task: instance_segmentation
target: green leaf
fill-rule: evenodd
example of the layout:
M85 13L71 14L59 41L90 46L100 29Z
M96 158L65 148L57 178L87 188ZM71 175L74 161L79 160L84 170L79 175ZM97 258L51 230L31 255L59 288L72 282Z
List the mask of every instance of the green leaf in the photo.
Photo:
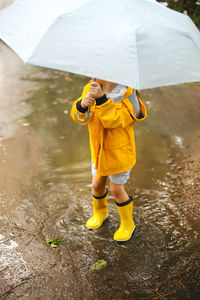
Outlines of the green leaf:
M49 239L47 236L45 239L47 243L47 244L51 244L53 241L53 239Z
M98 261L90 267L92 268L90 269L95 270L99 270L107 267L107 262L104 260L100 260Z
M50 247L56 248L60 243L64 241L64 239L59 238L59 237L55 239L50 239L47 237L46 236L45 240L47 243L48 244L52 246Z
M62 242L63 241L65 240L63 239L62 239L58 237L59 238L54 239L53 242L53 243L58 244Z

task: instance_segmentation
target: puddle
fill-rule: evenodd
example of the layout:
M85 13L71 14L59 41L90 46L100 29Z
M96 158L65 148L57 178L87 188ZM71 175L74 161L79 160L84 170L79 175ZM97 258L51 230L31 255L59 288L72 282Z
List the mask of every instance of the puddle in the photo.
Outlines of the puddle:
M192 187L191 174L188 170L188 180L181 184L185 170L186 160L191 159L193 147L196 147L195 140L199 143L200 131L199 109L200 85L194 84L143 91L142 97L148 108L148 118L142 123L135 126L137 162L127 186L127 191L134 196L134 217L137 227L133 237L127 244L114 244L113 235L119 224L119 218L112 196L109 197L109 221L97 231L89 231L83 226L92 213L89 140L87 128L75 124L70 117L70 112L73 101L80 95L83 85L87 82L86 78L65 73L28 66L27 73L20 67L20 73L13 75L11 85L15 77L20 83L18 94L19 100L16 116L11 121L17 120L17 132L14 137L8 133L9 139L1 140L0 149L1 169L0 174L1 180L0 207L1 213L0 222L11 220L20 226L36 233L42 231L42 235L58 235L65 239L62 248L69 252L76 267L71 268L81 277L79 289L85 281L84 294L96 299L147 299L151 298L160 299L155 291L161 282L160 290L163 295L168 293L171 300L186 294L189 299L196 299L199 279L199 251L200 243L199 232L200 224L199 217L189 208L198 201L188 199L187 203L182 201L180 195L185 191L185 195ZM4 244L4 235L0 234L1 269L12 266L12 272L6 269L3 273L4 279L15 283L30 275L29 263L34 265L34 260L30 262L24 259L24 253L18 252L18 243L11 239ZM90 267L101 258L108 262L108 267L98 273L91 272ZM8 96L9 100L12 94L9 90ZM8 57L7 50L1 45ZM171 293L174 288L176 293Z

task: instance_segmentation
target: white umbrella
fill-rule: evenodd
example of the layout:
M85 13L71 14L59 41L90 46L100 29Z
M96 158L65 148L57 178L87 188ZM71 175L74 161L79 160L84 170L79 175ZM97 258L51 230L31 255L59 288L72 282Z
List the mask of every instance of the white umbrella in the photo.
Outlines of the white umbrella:
M200 33L194 24L188 16L174 11L165 7L153 0L48 0L16 0L13 4L0 12L0 38L10 46L25 62L35 65L76 73L119 83L138 89L143 89L180 83L200 81Z

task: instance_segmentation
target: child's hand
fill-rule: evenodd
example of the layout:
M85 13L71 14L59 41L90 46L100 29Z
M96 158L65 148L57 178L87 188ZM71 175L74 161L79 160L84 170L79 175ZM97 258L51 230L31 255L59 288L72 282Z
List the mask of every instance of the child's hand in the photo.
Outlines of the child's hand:
M102 88L100 84L94 81L92 81L90 87L90 92L89 94L96 99L102 97L104 94Z
M84 109L85 108L92 106L95 102L95 98L90 95L92 94L88 93L87 93L83 99L82 98L81 105Z

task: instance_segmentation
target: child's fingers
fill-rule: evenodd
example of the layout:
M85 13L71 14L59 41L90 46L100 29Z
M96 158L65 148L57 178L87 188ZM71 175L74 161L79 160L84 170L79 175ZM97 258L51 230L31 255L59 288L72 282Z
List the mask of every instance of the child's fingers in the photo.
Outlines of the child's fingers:
M92 97L96 97L93 95L95 95L98 93L97 89L91 89L90 92L91 95L92 93Z
M92 81L90 85L92 87L98 87L99 85L100 84L95 81Z
M90 87L90 93L97 94L98 94L99 90L99 88L97 87Z
M97 95L96 93L91 91L90 94L90 98L94 100L94 102Z
M93 105L95 101L93 100L88 100L88 106L92 106Z
M94 99L95 101L95 97L96 93L92 92L89 92L88 97L88 99Z
M96 94L96 92L94 91L90 91L87 93L87 97L90 98L94 98L94 94ZM92 95L93 93L93 97Z
M94 91L89 91L87 95L89 98L96 98L93 96L97 93Z

